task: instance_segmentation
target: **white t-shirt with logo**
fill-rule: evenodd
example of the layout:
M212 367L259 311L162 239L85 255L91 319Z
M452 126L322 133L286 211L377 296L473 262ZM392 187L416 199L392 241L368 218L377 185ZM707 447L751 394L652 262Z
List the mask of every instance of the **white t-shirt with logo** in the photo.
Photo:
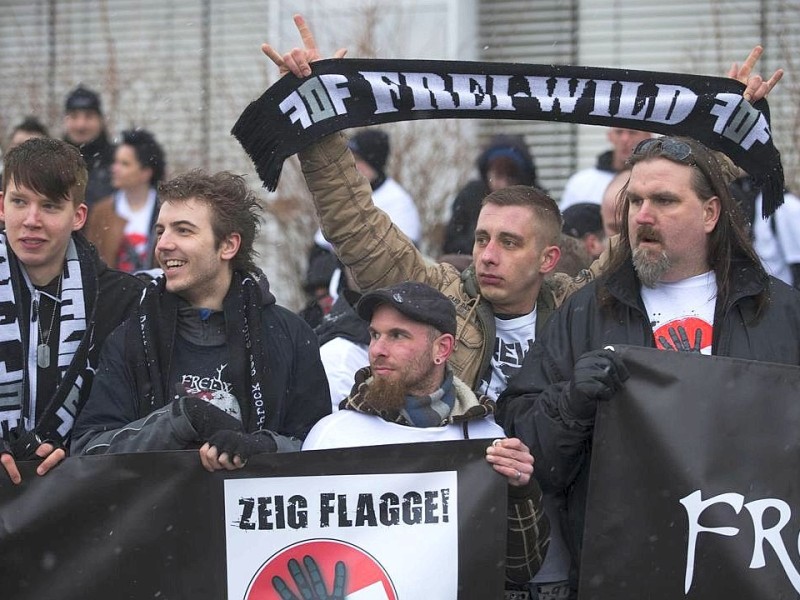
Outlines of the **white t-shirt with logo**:
M156 208L156 190L150 189L146 204L134 211L131 207L124 192L120 190L116 193L115 202L115 210L119 216L126 220L126 224L124 228L123 240L118 263L120 269L128 271L136 271L148 265L148 256L153 212Z
M489 380L482 380L479 386L479 393L496 400L499 395L507 386L508 381L521 366L524 358L533 345L535 338L536 321L537 317L536 308L526 315L511 319L503 319L495 317L496 332L493 356L491 362L491 370L488 376Z
M641 295L653 330L655 343L658 349L701 353L707 355L711 355L712 345L713 323L717 291L715 275L712 270L706 273L676 282L661 282L654 288L642 286Z

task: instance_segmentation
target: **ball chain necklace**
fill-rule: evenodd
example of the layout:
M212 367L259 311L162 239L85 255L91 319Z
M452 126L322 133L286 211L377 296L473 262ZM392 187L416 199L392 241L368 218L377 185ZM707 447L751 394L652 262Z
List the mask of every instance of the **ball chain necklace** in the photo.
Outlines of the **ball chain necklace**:
M61 301L61 293L63 276L59 276L57 287L56 295L52 296L47 293L36 289L36 297L33 308L36 316L39 334L39 343L37 346L37 364L39 368L45 369L49 367L51 363L51 350L49 343L55 322L55 316L58 311L58 306ZM39 309L43 295L53 299L53 309L49 327L46 331L46 336L42 329Z

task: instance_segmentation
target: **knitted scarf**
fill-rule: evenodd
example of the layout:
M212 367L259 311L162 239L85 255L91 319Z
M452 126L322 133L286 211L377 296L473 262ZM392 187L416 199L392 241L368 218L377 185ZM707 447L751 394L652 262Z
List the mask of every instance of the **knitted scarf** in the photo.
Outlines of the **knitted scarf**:
M233 275L229 290L223 302L227 343L235 395L240 402L246 427L250 432L264 429L268 418L274 414L278 393L269 386L271 374L262 337L261 307L269 293L263 273L243 274L237 271ZM128 337L136 357L136 364L141 365L135 377L140 400L140 415L145 415L168 404L173 398L174 391L169 388L170 367L173 354L178 310L180 299L174 294L166 291L166 280L162 275L145 288L138 309L138 335Z
M56 303L55 316L59 323L59 333L57 362L60 382L37 421L37 376L36 349L38 338L38 324L30 307L35 290L3 234L0 238L0 312L3 316L0 326L0 433L4 438L8 438L11 430L35 432L43 439L63 444L68 437L79 409L80 393L86 377L93 368L88 363L88 353L92 343L93 331L94 313L97 302L98 285L94 259L89 246L78 237L73 236L68 246L62 276L61 301Z
M478 118L557 121L636 129L667 135L687 135L724 154L756 179L764 193L763 216L769 216L783 201L783 169L770 130L768 105L764 99L752 106L740 96L746 87L735 79L670 73L572 66L453 61L407 60L332 59L314 62L312 75L301 80L290 74L280 79L244 111L231 131L252 159L265 186L274 191L285 159L326 135L344 129L382 123L422 119Z
M448 364L446 375L442 387L429 397L406 397L406 404L402 409L393 411L377 410L367 400L367 392L372 380L371 367L363 367L356 372L355 381L350 396L342 401L339 407L342 410L354 410L361 413L378 416L387 421L408 426L421 427L442 426L450 424L461 424L474 419L482 419L495 412L495 403L487 396L481 396L476 403L460 414L452 414L456 395L456 381ZM466 387L463 381L459 384Z

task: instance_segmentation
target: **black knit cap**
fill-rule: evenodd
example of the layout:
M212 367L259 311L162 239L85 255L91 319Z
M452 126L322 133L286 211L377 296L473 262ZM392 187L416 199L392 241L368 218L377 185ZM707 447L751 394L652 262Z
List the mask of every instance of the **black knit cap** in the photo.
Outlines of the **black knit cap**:
M378 172L383 173L389 154L389 136L384 132L377 129L367 129L356 134L349 140L348 145L351 151L356 154Z
M456 336L456 313L454 304L443 293L424 283L409 281L391 287L378 289L365 293L356 306L356 311L359 316L366 321L370 321L375 310L379 305L385 304L389 305L411 319L415 321L430 325L441 332Z
M600 205L593 203L577 203L566 208L562 213L563 223L562 231L563 233L579 239L589 233L597 233L603 231L603 226Z
M100 96L95 92L80 85L68 94L65 104L65 112L82 109L83 110L92 110L102 115L101 103Z

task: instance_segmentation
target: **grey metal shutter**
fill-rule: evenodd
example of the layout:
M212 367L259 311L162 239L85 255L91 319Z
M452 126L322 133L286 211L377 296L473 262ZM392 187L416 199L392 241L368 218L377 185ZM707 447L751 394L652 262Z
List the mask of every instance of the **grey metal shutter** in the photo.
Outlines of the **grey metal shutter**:
M577 10L578 0L537 0L533 1L509 0L484 0L479 3L478 23L480 60L545 64L575 64L576 54ZM534 157L540 181L555 199L559 198L566 179L575 169L576 125L541 121L520 121L482 120L479 127L480 137L485 144L492 135L499 133L512 133L524 136Z

